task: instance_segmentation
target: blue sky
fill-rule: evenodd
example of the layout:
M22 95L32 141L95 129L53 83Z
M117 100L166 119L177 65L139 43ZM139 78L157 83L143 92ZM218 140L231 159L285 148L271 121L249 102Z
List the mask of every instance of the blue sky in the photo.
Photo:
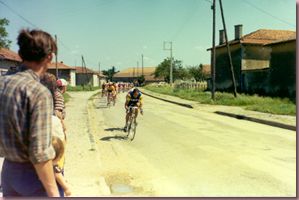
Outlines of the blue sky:
M81 55L83 55L87 66L94 69L98 69L98 63L101 62L101 69L107 69L112 66L116 66L118 70L136 66L138 60L141 67L141 54L144 54L144 66L157 66L165 58L169 56L169 51L163 51L163 41L173 41L173 54L175 58L183 61L184 66L210 63L210 54L205 50L212 45L212 19L211 0L0 0L0 18L6 18L11 22L7 30L12 44L11 49L17 52L16 38L20 29L38 27L53 35L57 34L59 51L58 60L70 66L81 65ZM234 25L243 23L243 34L247 34L258 29L296 30L296 0L222 0L229 40L234 38ZM222 27L220 15L219 4L217 4L217 18L216 39L217 45L219 31ZM14 13L1 3L2 2L14 10ZM31 23L27 22L20 17L17 13L26 19Z

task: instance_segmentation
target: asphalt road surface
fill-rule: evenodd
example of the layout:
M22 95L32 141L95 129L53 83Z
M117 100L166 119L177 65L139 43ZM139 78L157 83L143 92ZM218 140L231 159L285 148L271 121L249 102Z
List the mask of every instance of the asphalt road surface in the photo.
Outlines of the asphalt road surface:
M107 108L105 99L96 96L92 99L88 100L93 93L74 92L70 93L72 98L67 107L67 116L66 123L69 131L65 170L66 176L72 187L74 196L122 196L169 197L174 196L195 197L258 197L294 197L296 193L296 132L223 116L207 112L182 107L144 96L144 116L139 115L136 137L133 141L126 139L126 134L123 130L125 113L124 106L125 94L120 94L115 107Z

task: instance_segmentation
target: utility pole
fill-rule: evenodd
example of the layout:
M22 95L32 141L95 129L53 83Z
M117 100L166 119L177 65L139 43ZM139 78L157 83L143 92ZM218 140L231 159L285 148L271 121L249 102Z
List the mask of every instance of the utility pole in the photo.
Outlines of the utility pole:
M170 84L172 87L173 81L173 62L172 49L173 51L172 46L172 41L168 42L164 42L163 49L165 50L169 50L170 52ZM168 44L171 46L168 48L166 48L166 44Z
M215 42L215 38L216 20L216 0L213 0L213 4L211 8L213 11L213 33L212 44L213 50L212 48L211 65L211 69L212 85L212 90L211 92L212 96L212 100L215 100L215 78L216 62L216 53Z
M86 84L88 84L88 80L87 73L86 65L83 55L81 56L82 58L82 72L84 73L85 71L85 78ZM84 83L83 86L84 88Z
M101 80L100 82L101 78L101 63L99 61L99 77L98 75L99 86L101 86Z
M143 54L141 55L142 59L142 76L144 76L144 61Z
M222 20L225 36L227 51L228 51L228 55L230 64L230 68L232 79L234 91L234 97L237 97L236 80L235 82L234 70L231 56L230 48L228 40L226 28L224 16L222 4L222 0L219 0L220 7Z
M58 79L58 51L57 49L55 59L56 73L56 79ZM57 35L55 35L55 41L57 47Z
M139 62L137 60L137 72L136 73L138 78L139 76Z

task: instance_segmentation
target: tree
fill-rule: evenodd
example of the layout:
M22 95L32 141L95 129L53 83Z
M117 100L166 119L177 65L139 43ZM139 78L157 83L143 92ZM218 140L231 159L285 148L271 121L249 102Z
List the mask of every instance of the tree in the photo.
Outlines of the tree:
M106 70L104 70L102 71L103 75L104 75L108 78L105 79L112 81L113 80L113 76L120 71L116 71L116 69L113 65L110 69Z
M137 78L139 86L140 85L141 85L145 82L145 78L144 75L142 75Z
M9 48L11 43L11 41L7 39L8 35L7 31L6 30L5 26L8 26L9 24L9 20L8 20L5 18L1 19L0 20L0 48Z
M168 58L163 60L163 62L159 64L154 73L155 78L164 78L165 83L170 81L170 58ZM182 66L182 61L178 60L173 60L173 79L174 81L178 79L185 79L189 77L190 77L187 70Z
M197 81L204 81L207 77L207 76L203 71L203 65L201 64L198 66L193 66L188 68L188 73Z

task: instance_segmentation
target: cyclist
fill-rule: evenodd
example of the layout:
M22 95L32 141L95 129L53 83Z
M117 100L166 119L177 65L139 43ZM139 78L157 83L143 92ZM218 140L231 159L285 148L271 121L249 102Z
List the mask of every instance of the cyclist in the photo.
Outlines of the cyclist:
M114 101L114 105L115 103L115 97L114 97L116 93L116 89L112 82L109 82L107 89L108 94L107 95L107 106L110 102L110 100L109 99L111 94Z
M137 106L140 110L140 113L143 114L142 105L143 107L142 98L142 93L138 90L140 89L135 88L131 91L129 91L126 97L125 107L126 111L126 123L124 129L126 131L130 114L131 111L130 108L133 107ZM136 109L136 114L135 112L136 119L138 115L138 109Z
M102 98L105 94L106 88L106 83L103 83L102 86Z

